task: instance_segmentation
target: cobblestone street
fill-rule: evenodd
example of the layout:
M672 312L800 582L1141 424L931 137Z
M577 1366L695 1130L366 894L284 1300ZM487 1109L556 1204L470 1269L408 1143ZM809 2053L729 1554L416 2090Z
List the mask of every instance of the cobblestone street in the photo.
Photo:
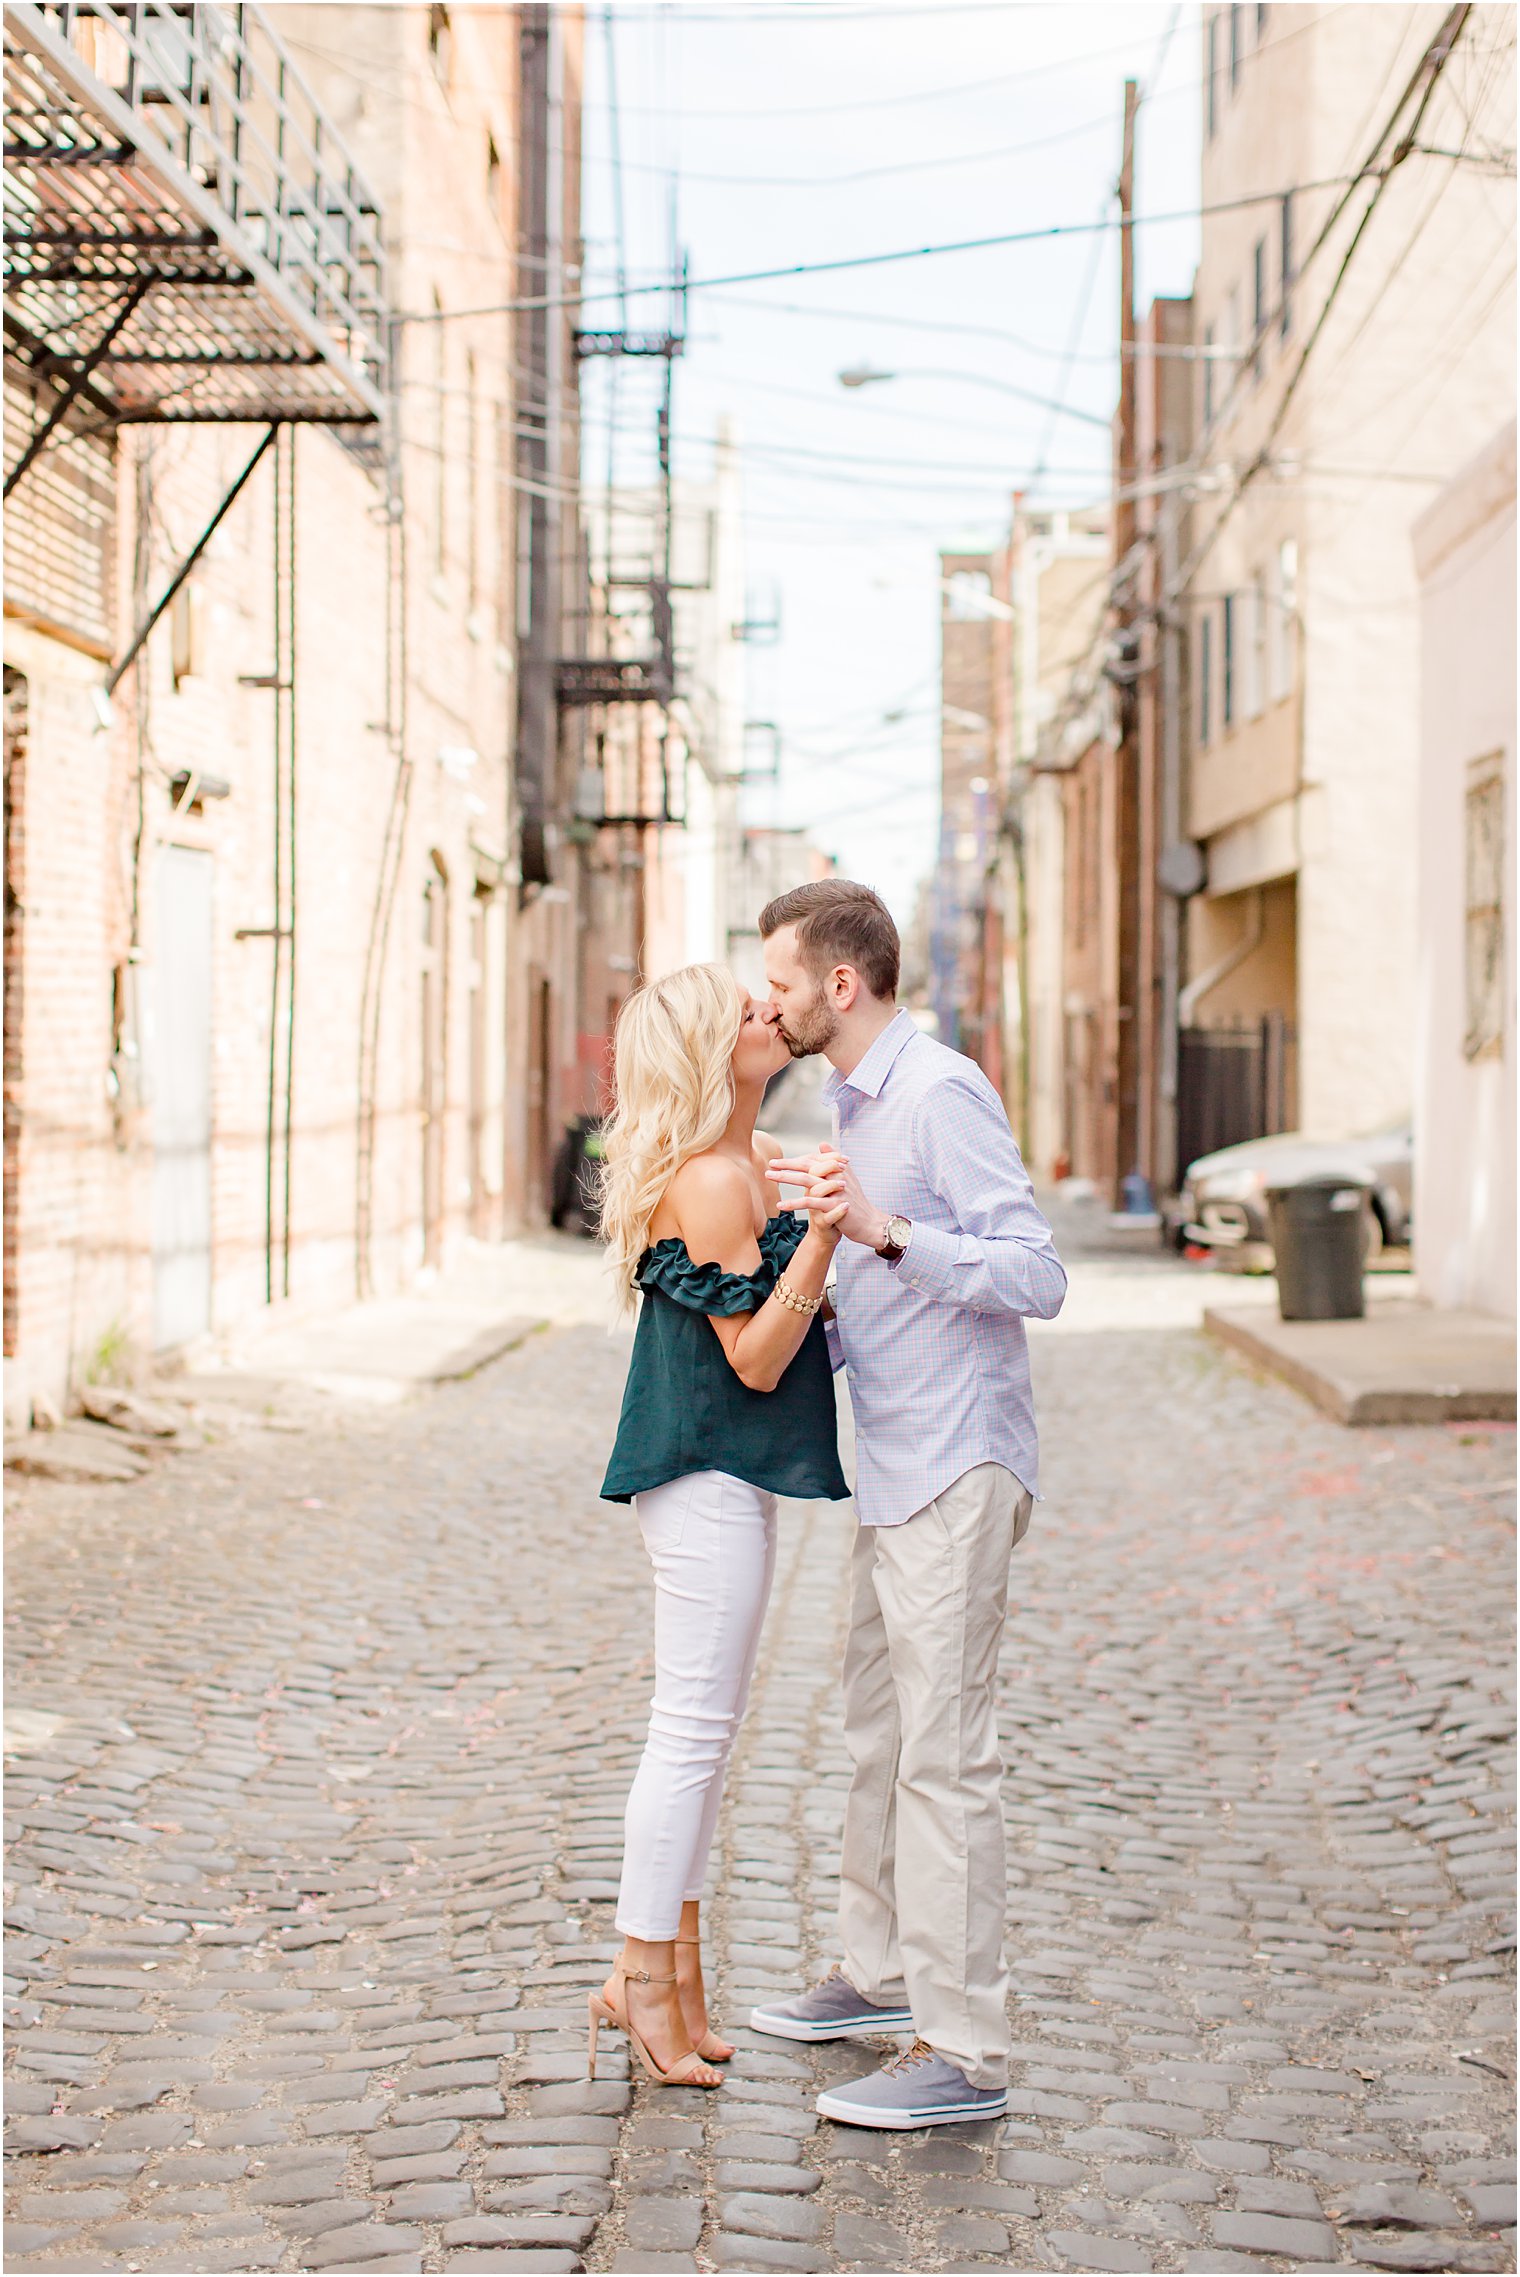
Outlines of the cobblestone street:
M597 1502L627 1342L564 1318L467 1380L382 1412L341 1407L296 1431L244 1427L120 1487L11 1484L10 2268L17 2270L934 2270L1504 2269L1511 2266L1510 1432L1473 1427L1348 1432L1203 1342L1195 1283L1174 1262L1079 1259L1065 1316L1034 1340L1049 1493L1017 1558L1003 1676L1017 2066L1007 2122L883 2136L818 2122L817 2088L878 2061L874 2047L794 2048L738 2030L756 1996L791 1989L829 1965L844 1763L835 1702L849 1510L789 1506L762 1670L731 1783L709 1936L715 2012L741 2044L722 2092L630 2090L621 2042L603 2040L604 2078L586 2085L584 1996L610 1959L621 1811L650 1692L650 1588L630 1513Z

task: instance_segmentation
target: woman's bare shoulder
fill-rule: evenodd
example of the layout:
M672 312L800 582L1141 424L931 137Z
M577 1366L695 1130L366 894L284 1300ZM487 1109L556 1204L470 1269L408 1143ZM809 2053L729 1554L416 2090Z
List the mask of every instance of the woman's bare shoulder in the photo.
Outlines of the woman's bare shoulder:
M753 1247L755 1202L752 1181L742 1164L731 1156L709 1153L690 1158L673 1177L658 1214L684 1239L695 1260L706 1261Z
M749 1182L742 1164L732 1156L713 1151L689 1157L675 1173L667 1190L667 1199L689 1199L720 1203L731 1194L747 1194Z

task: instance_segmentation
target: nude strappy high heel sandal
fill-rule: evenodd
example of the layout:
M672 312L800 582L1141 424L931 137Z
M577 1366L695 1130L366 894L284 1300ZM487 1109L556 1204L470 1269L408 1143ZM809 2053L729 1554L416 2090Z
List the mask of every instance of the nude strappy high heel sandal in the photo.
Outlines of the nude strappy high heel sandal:
M625 1984L623 2015L599 1993L588 1993L588 2079L595 2080L599 2029L604 2023L624 2032L649 2078L655 2083L707 2087L722 2085L721 2076L701 2077L704 2061L695 2049L689 2050L667 2069L656 2062L631 2019L626 1990L629 1983L676 1984L675 1976L656 1977L647 1971L629 1971L619 1962L613 1974Z
M737 2051L733 2045L724 2041L710 2027L704 2033L702 2040L697 2043L695 2053L705 2061L716 2063L727 2063ZM685 1938L677 1936L673 1942L678 1946L701 1947L701 1938ZM722 2048L726 2051L721 2055L714 2053L715 2048Z

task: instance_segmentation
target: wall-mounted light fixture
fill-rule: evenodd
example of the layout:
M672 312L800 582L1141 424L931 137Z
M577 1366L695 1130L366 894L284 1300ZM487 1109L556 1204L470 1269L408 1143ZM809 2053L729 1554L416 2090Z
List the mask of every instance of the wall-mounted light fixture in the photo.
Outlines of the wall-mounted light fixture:
M175 810L180 813L202 811L205 801L227 799L231 794L231 785L226 779L201 773L196 770L185 768L177 771L169 777L169 787Z

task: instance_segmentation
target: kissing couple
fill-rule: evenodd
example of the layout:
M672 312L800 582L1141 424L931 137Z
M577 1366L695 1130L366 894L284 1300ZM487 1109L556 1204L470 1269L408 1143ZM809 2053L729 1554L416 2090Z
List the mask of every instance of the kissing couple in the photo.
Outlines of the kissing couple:
M619 2027L655 2082L717 2087L734 2049L708 2028L698 1913L728 1760L746 1703L774 1567L777 1497L843 1500L832 1371L844 1366L856 1425L858 1479L842 1709L852 1771L843 1827L838 1964L813 1988L751 2012L753 2030L807 2043L912 2033L912 2045L870 2076L819 2096L824 2117L872 2128L913 2128L1003 2114L1011 2047L1003 1946L1006 1870L995 1683L1013 1549L1026 1532L1036 1489L1037 1447L1024 1321L1058 1313L1067 1283L997 1093L977 1064L929 1037L897 1002L900 942L889 910L869 886L830 878L782 894L760 915L769 1001L752 999L723 967L695 964L641 987L623 1005L615 1037L616 1106L606 1137L603 1230L624 1304L643 1298L604 1497L633 1504L655 1579L655 1691L646 1745L628 1800L617 1925L625 1941L610 1978L589 2000L592 2076L600 2025ZM826 1055L834 1144L792 1161L755 1124L768 1081L794 1056ZM803 1190L784 1208L778 1179Z

